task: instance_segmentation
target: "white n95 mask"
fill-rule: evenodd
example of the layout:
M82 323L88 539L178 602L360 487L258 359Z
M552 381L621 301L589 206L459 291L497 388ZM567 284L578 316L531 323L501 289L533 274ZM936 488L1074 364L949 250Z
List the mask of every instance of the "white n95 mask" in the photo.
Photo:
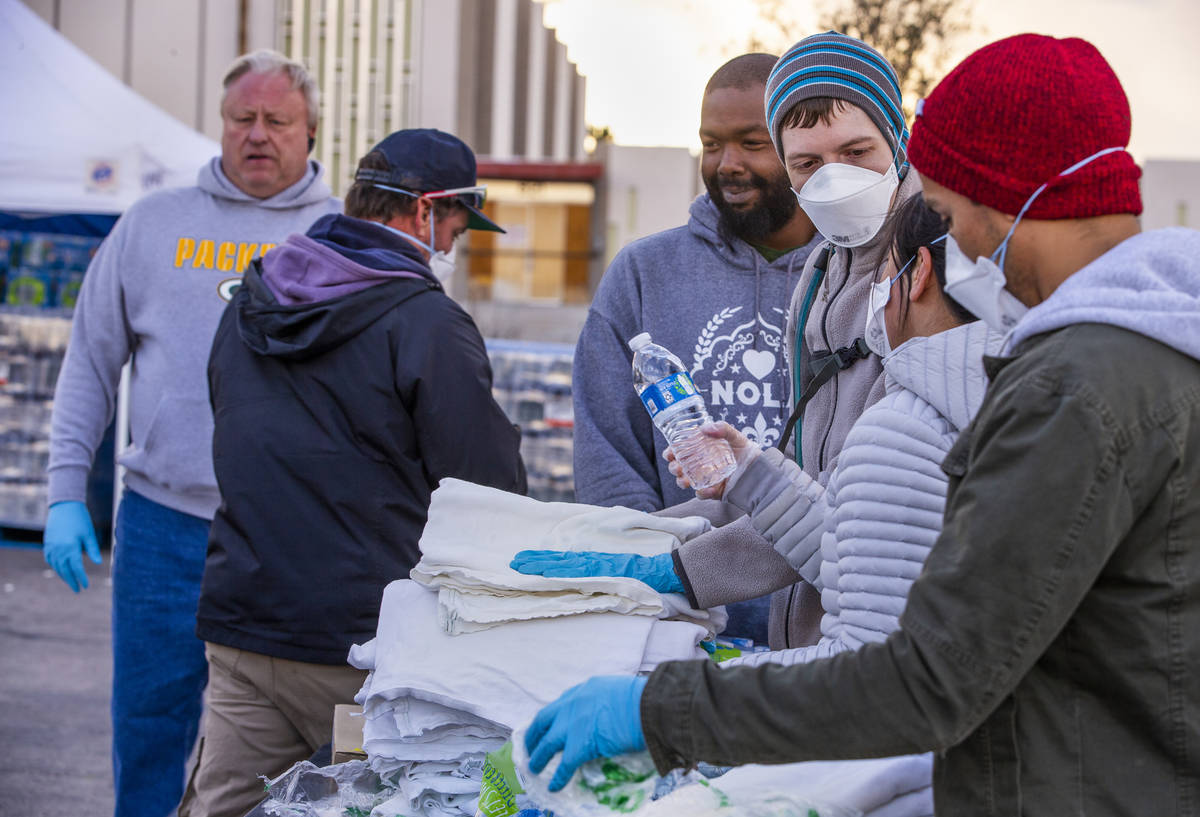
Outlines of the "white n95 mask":
M893 277L873 283L869 292L866 320L863 337L869 349L881 358L887 356L892 350L886 329L884 312L890 298L892 288L911 262L911 261Z
M893 287L908 268L920 257L918 252L913 255L895 275L888 279L872 283L868 296L868 308L863 337L869 349L882 358L887 356L892 350L886 328L885 317L885 309L890 300ZM949 238L948 234L944 234L923 246L931 246Z
M444 289L448 291L450 287L452 279L456 269L456 264L452 253L447 253L439 251L433 254L429 260L429 266L434 275L442 285Z
M871 240L878 232L887 217L893 196L899 184L898 174L893 161L885 173L843 163L825 164L816 171L796 194L799 204L821 235L836 245L849 248L859 246Z
M946 284L944 292L994 330L1007 333L1030 309L1006 289L1006 278L994 259L981 256L973 262L967 258L951 236L946 241L945 272ZM1007 237L996 253L1000 253L1007 241Z
M1110 147L1097 152L1071 166L1037 188L1020 209L1003 240L990 257L980 257L973 261L967 258L952 238L947 238L946 259L946 293L993 329L1008 333L1030 309L1006 289L1006 278L1003 271L1009 242L1023 217L1041 193L1065 177L1105 155L1126 150L1122 147Z

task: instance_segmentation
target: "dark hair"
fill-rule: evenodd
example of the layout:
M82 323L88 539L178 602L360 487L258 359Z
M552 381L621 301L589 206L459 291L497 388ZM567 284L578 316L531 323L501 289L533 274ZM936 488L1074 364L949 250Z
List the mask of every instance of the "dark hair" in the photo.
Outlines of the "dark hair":
M397 216L407 216L415 211L417 198L375 187L369 182L355 181L347 192L344 202L344 214L350 217L387 223ZM358 163L358 169L381 170L391 170L391 165L383 152L375 150L363 156ZM462 205L452 199L438 199L433 202L436 216L445 216Z
M958 323L968 323L978 319L945 292L945 241L935 241L947 232L945 220L927 206L921 193L909 198L894 209L883 226L883 246L887 248L898 272L923 247L929 250L934 273L938 284L941 297ZM910 284L913 267L909 265L904 271L899 282L902 292L906 292ZM901 301L901 319L907 310L907 297Z
M715 90L726 88L735 88L739 90L765 86L778 59L775 55L755 52L737 56L725 63L712 75L705 88L705 95Z
M810 129L819 124L830 125L834 116L841 113L847 105L854 104L838 98L830 97L811 97L798 102L785 112L779 120L778 127L780 131L790 128Z

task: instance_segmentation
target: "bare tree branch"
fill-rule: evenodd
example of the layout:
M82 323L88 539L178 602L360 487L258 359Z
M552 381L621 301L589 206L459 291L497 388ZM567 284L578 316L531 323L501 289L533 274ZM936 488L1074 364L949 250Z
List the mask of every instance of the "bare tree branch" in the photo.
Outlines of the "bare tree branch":
M838 5L826 9L819 18L818 31L833 30L861 39L876 48L894 66L906 103L906 114L911 115L915 100L924 96L945 68L951 42L958 37L975 29L971 16L971 0L839 0ZM786 40L789 45L814 31L799 31L795 20L788 17L784 0L756 0L760 19L773 40ZM749 47L753 50L772 50L780 48L776 42L765 42L760 32L750 36Z

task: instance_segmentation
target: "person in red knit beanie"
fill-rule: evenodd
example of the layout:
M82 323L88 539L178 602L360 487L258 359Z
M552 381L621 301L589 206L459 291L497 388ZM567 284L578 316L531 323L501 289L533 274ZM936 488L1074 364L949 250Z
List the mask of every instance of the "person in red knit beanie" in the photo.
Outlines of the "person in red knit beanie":
M1094 47L1083 40L1020 35L984 47L959 64L919 108L908 155L921 177L927 203L948 220L949 240L962 246L945 277L957 276L965 306L1007 326L1005 354L984 360L990 383L981 408L942 463L949 478L942 532L908 594L899 629L882 642L808 664L721 668L712 662L667 662L647 679L598 678L574 688L537 715L525 739L538 768L566 746L566 772L587 758L647 748L661 772L703 761L724 765L880 757L934 751L934 811L940 815L1150 815L1200 815L1200 547L1200 325L1200 233L1180 228L1140 233L1137 167L1124 149L1130 133L1129 105L1113 71ZM773 788L803 796L793 785L804 772L781 772ZM900 795L888 805L888 814L915 814Z

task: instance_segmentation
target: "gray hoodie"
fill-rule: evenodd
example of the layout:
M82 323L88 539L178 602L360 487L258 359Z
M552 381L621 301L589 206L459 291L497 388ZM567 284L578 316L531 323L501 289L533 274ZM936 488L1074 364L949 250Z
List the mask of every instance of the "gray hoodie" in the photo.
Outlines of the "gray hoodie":
M1070 276L1042 303L1030 310L1011 331L1005 342L1005 352L1010 353L1029 337L1079 323L1107 324L1134 331L1200 360L1200 279L1197 262L1200 257L1200 231L1181 228L1170 228L1134 235Z
M606 506L621 505L649 512L688 501L694 494L678 488L661 455L666 444L634 392L628 339L644 331L682 359L715 419L726 420L763 445L775 445L786 417L788 385L783 346L785 310L808 254L820 238L769 263L752 246L736 238L727 241L718 234L718 212L706 193L691 203L689 224L635 241L619 252L600 283L576 348L573 377L575 415L574 448L577 501Z
M139 200L122 215L89 266L74 313L71 338L57 384L52 419L48 501L85 500L87 474L99 443L113 415L122 365L132 359L129 403L130 445L119 461L126 469L126 486L157 503L210 520L219 502L211 458L212 419L205 372L214 329L248 262L327 213L340 212L341 205L321 179L322 169L314 160L300 181L269 199L255 199L234 186L223 174L217 157L199 172L197 186L161 191Z

